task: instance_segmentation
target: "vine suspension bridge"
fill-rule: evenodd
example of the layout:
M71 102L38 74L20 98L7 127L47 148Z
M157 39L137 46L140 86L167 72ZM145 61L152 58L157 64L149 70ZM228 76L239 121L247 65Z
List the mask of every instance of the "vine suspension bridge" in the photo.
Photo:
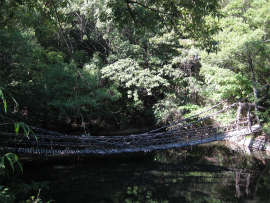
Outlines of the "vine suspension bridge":
M96 154L105 155L118 153L137 152L149 152L153 150L176 148L201 144L221 140L229 139L233 137L250 134L261 130L260 125L251 114L251 108L255 104L244 102L254 94L252 93L246 97L222 109L210 114L215 109L220 109L226 100L204 111L190 117L160 128L141 134L124 136L76 136L66 135L38 128L29 126L32 130L36 132L36 135L29 134L28 136L21 134L0 132L0 140L3 144L0 148L1 151L5 148L17 153L51 154ZM236 106L238 106L237 114L235 120L220 124L210 125L203 127L194 127L199 125L204 121L227 111ZM241 116L241 111L245 108L247 113L245 117ZM259 101L263 100L269 94L265 94ZM270 83L269 83L258 90L261 90L268 86ZM199 115L207 113L209 114L203 117Z

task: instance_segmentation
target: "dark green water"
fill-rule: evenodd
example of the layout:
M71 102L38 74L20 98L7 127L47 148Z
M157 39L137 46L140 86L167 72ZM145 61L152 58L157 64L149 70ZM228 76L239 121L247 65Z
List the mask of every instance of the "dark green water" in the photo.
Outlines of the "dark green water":
M41 194L42 200L55 200L54 202L80 202L85 203L89 202L116 203L153 202L151 203L180 202L270 202L270 159L268 155L261 152L251 153L249 151L241 152L242 149L235 149L229 148L221 142L178 149L163 150L147 153L124 154L111 156L61 156L57 155L53 156L21 156L21 161L24 166L24 174L22 178L27 182L36 181L49 181L49 189L42 189Z

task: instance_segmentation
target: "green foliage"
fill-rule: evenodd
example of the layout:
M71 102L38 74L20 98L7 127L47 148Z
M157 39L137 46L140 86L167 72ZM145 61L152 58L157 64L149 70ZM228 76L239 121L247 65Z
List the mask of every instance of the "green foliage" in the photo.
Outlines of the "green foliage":
M46 102L47 108L51 108L54 112L57 108L59 120L66 120L67 115L71 115L79 111L84 115L92 111L98 111L98 109L103 108L104 103L109 100L115 100L118 96L116 91L114 96L107 95L108 89L100 86L100 81L101 79L99 71L98 63L98 56L95 56L95 58L85 65L82 71L83 77L87 80L88 84L87 85L78 74L77 71L72 64L68 64L63 62L59 62L56 64L51 64L48 71L45 72L42 79L44 85L43 90L45 95L44 102Z
M144 1L100 0L86 1L82 0L49 2L26 0L22 1L10 1L1 3L0 14L3 18L0 28L1 47L0 74L3 79L0 83L1 87L16 90L15 97L20 105L12 114L38 126L47 128L53 124L65 124L99 123L96 125L110 125L112 120L116 120L117 125L133 121L126 118L139 115L140 119L155 116L157 123L169 123L186 116L191 112L187 105L196 105L196 111L225 99L232 98L229 102L244 97L253 91L249 72L251 58L258 87L268 82L269 62L269 3L262 0L243 1L243 0L220 2L216 0L206 1L199 0L187 2L171 1ZM4 110L11 110L4 97L1 89L0 93L4 103ZM202 62L197 57L198 52Z
M232 97L232 95L235 99L239 99L245 97L253 91L251 81L246 78L246 77L236 73L229 69L219 68L221 67L216 66L212 66L208 64L203 64L200 73L204 78L205 84L201 93L206 99L207 97L208 102L218 102L222 99Z
M10 187L12 188L11 190L8 188L4 186L0 185L0 201L4 203L8 203L15 202L16 199L18 195L19 191L24 191L24 193L28 195L29 192L34 188L38 187L43 188L46 184L46 182L44 186L44 184L32 183L32 185L22 184L17 184L15 187L13 182L14 185ZM21 164L18 159L18 157L16 154L8 152L2 156L1 155L0 170L0 176L4 177L7 176L9 177L9 173L8 166L6 163L6 159L9 163L9 167L10 166L13 172L14 172L14 164L16 163L18 164L21 171L23 172L23 169ZM25 136L28 136L31 132L33 136L34 134L30 128L26 125L24 123L20 122L21 123L14 123L15 131L18 135L20 126L22 126L23 130L24 130ZM28 201L25 202L31 202L35 203L42 202L38 192L37 198L31 197L32 198ZM6 101L2 90L4 90L5 89L1 88L1 95L0 95L3 101L5 112L7 112ZM10 93L9 94L9 95L13 100L17 107L18 105L16 101Z
M5 98L1 87L0 91L0 95L2 99L4 107L5 113L7 113L7 106Z
M42 189L48 188L48 182L33 182L29 184L21 183L16 183L11 184L9 188L0 185L0 201L4 203L11 203L15 202L26 203L42 203L41 195L40 194ZM31 196L29 197L31 198L27 199L32 192L35 191L35 193L38 189L38 192L36 196ZM49 201L45 203L53 202L52 201L52 200Z
M14 98L11 93L2 87L0 87L0 96L3 102L4 110L6 114L7 112L7 102L4 95L4 90L7 94L8 92L9 97L12 98L13 102L14 102L16 107L18 107L18 104Z
M52 51L48 53L47 56L48 59L50 63L60 63L64 62L65 55L63 53L59 52Z
M5 159L7 159L8 160L13 172L14 172L14 163L17 162L22 172L23 172L22 166L21 165L19 161L18 160L18 156L16 154L10 153L5 154L3 157L2 155L2 159L0 165L0 169L2 170L6 168Z
M263 130L266 135L269 141L270 137L270 122L268 122L263 125Z
M40 189L36 197L35 196L31 196L29 200L25 201L28 203L41 203L42 202L40 196Z
M246 80L250 80L250 72L249 67L251 58L255 69L256 78L263 84L265 84L267 80L266 74L269 69L269 64L266 59L269 49L269 45L265 42L268 37L267 31L266 31L264 26L258 26L267 20L270 17L265 15L266 10L269 9L269 3L260 1L251 1L244 3L241 1L232 1L223 9L226 17L220 20L223 28L223 31L216 35L215 39L220 41L219 47L221 51L216 54L212 53L208 55L201 52L204 63L210 64L204 68L214 68L215 65L222 69L226 69L239 75L237 80L240 80L239 76ZM246 83L240 85L248 91L250 84ZM256 12L256 23L253 23L255 17L248 14Z
M269 69L270 71L269 55L270 47L268 42L269 40L269 35L267 29L269 26L269 13L270 11L269 2L259 0L247 1L237 0L239 1L228 1L223 8L224 16L219 22L223 30L214 36L214 39L219 40L219 47L220 51L213 53L199 52L203 62L200 74L204 79L203 91L200 92L200 95L205 98L206 103L216 103L222 99L229 98L230 102L244 97L253 92L254 84L259 88L268 82L269 82ZM266 94L268 90L264 90L258 95L261 96ZM255 99L251 98L251 102L253 103ZM252 74L252 70L254 74L254 80ZM234 117L232 115L228 117Z
M154 108L154 112L157 124L166 124L176 120L181 120L182 116L182 112L178 109L180 104L179 103L177 99L175 94L170 94L172 95L166 95L166 97L164 100L160 100L153 108Z
M117 26L121 32L125 26L134 26L138 34L142 33L143 34L149 30L155 33L164 28L169 31L174 30L181 35L188 33L188 35L200 41L202 46L212 50L216 50L215 43L210 36L218 30L217 24L208 24L205 19L205 16L221 17L221 13L219 11L219 3L215 0L206 2L199 0L195 2L179 2L171 0L167 1L157 0L159 1L127 1L115 0L113 1L105 1L106 8L99 12L99 18L102 22L113 21Z
M135 87L136 90L144 89L146 93L146 95L152 95L152 91L150 91L156 87L168 86L169 84L162 76L161 78L162 73L157 70L153 69L152 70L146 69L141 68L137 62L129 58L126 59L121 59L113 64L108 66L107 67L102 69L103 77L105 77L109 78L118 86L122 86L125 88L131 89L128 93L128 97L132 97L133 94L133 96L135 101L138 101L138 93L136 92L133 93L132 91Z
M15 198L15 196L8 194L8 192L9 188L3 188L5 187L0 185L0 198L1 202L6 203L14 202Z
M6 168L6 165L5 160L8 160L9 164L12 169L13 173L14 171L14 163L18 163L19 167L23 173L23 169L19 161L18 162L18 157L16 154L12 153L6 153L1 157L0 168L0 175L8 175ZM18 135L20 126L22 126L23 130L24 130L25 136L27 136L31 133L30 132L34 135L34 134L30 128L22 122L18 123L14 123L15 131ZM7 114L7 105L3 92L4 88L1 88L0 86L0 95L3 101L5 111ZM12 98L17 108L18 104L14 98L9 92L5 90L5 91L9 93L9 96ZM1 123L0 123L2 125L6 125ZM0 115L1 117L1 113Z

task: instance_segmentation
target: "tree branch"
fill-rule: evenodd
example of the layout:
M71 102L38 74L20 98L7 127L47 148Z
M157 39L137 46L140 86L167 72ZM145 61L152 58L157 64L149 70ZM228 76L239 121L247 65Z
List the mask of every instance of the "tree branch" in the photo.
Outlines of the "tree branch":
M61 31L61 34L65 42L68 49L70 55L74 61L75 62L75 66L77 70L77 72L80 76L85 81L87 85L91 87L91 90L95 91L93 86L84 78L82 74L79 70L77 66L73 55L73 51L69 46L68 42L64 34L63 29L60 22L59 17L57 13L57 11L54 3L53 0L51 0L54 10L57 20L59 26Z
M126 2L127 6L127 8L134 22L135 23L136 23L135 19L130 9L128 2Z
M61 34L65 42L68 49L70 55L73 57L73 52L70 48L66 39L64 35L63 29L61 25L57 11L54 3L53 0L51 0L51 2L53 6L54 11L56 16L57 22L60 28Z
M128 5L130 3L141 5L143 7L153 11L156 12L168 15L178 15L174 13L169 13L163 12L159 10L151 8L139 2L135 1L126 1Z

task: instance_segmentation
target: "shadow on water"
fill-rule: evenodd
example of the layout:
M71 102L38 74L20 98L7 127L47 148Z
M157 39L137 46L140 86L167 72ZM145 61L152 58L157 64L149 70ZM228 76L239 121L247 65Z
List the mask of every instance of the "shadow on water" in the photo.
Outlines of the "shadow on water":
M21 162L23 163L25 172L22 177L24 181L50 181L50 188L42 190L41 195L43 200L48 200L52 199L56 202L125 202L129 203L138 202L229 202L269 202L270 198L270 179L269 175L270 163L269 156L260 153L244 152L238 149L233 149L226 146L221 142L215 142L215 143L177 149L163 150L155 151L147 154L143 153L124 154L105 156L87 156L83 155L77 156L66 155L60 156L56 155L44 156L39 155L35 156L21 156Z

